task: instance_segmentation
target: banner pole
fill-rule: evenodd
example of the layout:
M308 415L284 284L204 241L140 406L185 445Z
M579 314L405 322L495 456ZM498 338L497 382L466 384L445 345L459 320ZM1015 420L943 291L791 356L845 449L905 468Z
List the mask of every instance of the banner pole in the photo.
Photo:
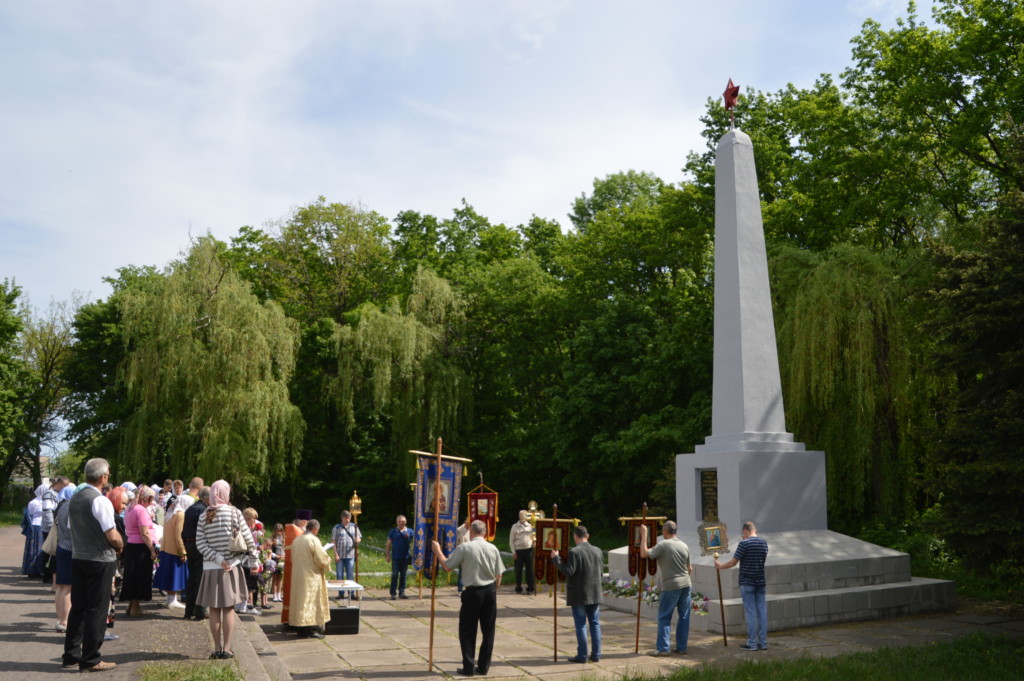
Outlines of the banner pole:
M723 635L724 647L728 647L727 630L721 581L721 571L716 568L715 570L717 579L720 608L723 630ZM712 555L717 562L720 553L716 552Z
M554 566L554 581L552 589L553 617L553 644L554 654L553 661L557 662L558 658L557 643L557 627L558 615L557 598L559 579L559 570ZM554 522L552 530L557 538L557 531L558 507L555 503L553 506L553 520ZM560 553L561 546L557 549Z
M644 559L638 555L638 562L637 575L639 580L638 585L638 598L636 611L635 644L635 654L638 654L639 648L641 606L643 593L643 587L647 574L647 562L650 558ZM642 508L642 525L646 526L647 509L647 505L644 501Z
M437 441L435 479L433 534L433 541L438 542L439 506L440 492L442 439L438 436ZM437 557L431 554L431 599L430 622L428 667L429 672L433 667L432 661L434 634L435 612L435 598L437 567Z

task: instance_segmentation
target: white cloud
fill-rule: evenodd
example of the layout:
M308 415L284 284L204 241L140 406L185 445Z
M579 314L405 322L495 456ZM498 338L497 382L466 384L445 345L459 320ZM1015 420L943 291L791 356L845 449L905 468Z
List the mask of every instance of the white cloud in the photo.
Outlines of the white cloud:
M571 203L595 178L625 169L649 170L669 181L678 181L686 153L701 146L699 119L708 97L718 98L729 76L747 88L775 90L791 81L807 87L820 72L838 72L849 60L849 41L870 11L888 12L891 2L866 10L805 0L770 3L742 0L727 6L663 0L628 5L610 0L506 3L393 1L373 3L309 0L305 2L9 3L0 4L0 86L6 94L0 116L0 278L16 276L38 306L81 289L105 296L100 280L125 264L166 264L188 245L189 236L209 231L226 240L243 224L260 226L323 194L331 201L358 202L389 217L406 208L446 217L463 197L494 222L523 223L534 213L565 222Z

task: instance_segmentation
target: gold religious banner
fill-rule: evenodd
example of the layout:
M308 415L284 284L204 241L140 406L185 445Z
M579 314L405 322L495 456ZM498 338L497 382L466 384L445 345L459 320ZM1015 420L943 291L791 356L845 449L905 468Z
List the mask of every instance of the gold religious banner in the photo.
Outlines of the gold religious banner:
M720 554L729 552L727 526L717 518L711 517L705 519L697 528L698 540L700 544L702 557L712 555L716 562ZM724 646L728 646L727 628L724 624L725 620L724 602L721 581L721 570L715 569L721 613L723 625L723 636Z
M722 554L730 552L727 532L727 527L725 523L716 518L706 518L698 527L698 540L700 544L701 552L701 556L715 555Z

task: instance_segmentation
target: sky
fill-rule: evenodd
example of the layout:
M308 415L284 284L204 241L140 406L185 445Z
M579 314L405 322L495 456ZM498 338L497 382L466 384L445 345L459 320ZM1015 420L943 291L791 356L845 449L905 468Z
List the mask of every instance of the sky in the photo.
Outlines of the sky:
M686 154L704 149L699 118L731 78L746 90L776 91L789 84L810 88L822 73L837 74L850 65L851 41L868 17L890 28L906 11L906 0L647 0L636 2L597 0L437 0L149 1L119 0L22 2L0 1L0 279L15 280L30 305L40 312L53 302L106 299L111 289L103 280L127 265L165 267L206 232L227 241L243 226L268 227L320 197L378 212L390 220L405 209L447 218L463 199L492 222L516 227L535 215L567 225L572 202L605 175L630 170L653 172L668 183L682 182Z

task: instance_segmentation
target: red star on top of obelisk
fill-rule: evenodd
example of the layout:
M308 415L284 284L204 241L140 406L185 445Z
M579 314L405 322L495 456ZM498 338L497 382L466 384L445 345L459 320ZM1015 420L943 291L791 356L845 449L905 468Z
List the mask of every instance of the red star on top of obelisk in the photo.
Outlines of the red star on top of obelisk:
M730 112L730 117L732 128L735 128L734 113L733 111L736 105L740 87L734 84L731 77L723 94L726 110Z

